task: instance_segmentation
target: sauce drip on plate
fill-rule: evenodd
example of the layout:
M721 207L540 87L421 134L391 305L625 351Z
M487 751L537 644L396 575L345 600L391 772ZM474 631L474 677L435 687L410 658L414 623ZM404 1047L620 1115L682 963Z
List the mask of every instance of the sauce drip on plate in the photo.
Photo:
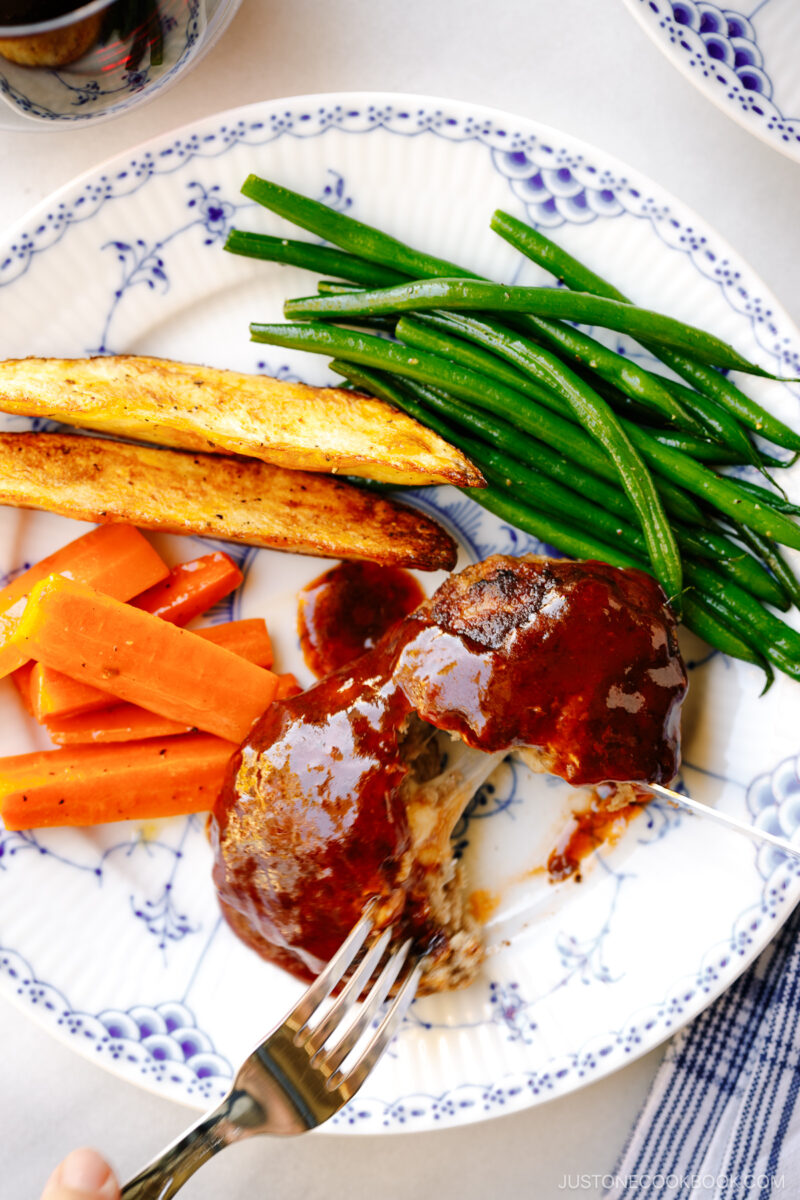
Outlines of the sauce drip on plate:
M609 809L607 800L595 790L587 807L582 810L574 811L557 844L548 858L547 871L552 882L559 882L574 876L576 883L581 881L581 861L602 845L613 845L622 834L631 820L644 809L645 796L640 803L629 804L614 810Z
M414 610L425 598L424 591L414 576L404 569L363 562L343 562L312 581L300 593L298 613L298 630L305 663L319 678L350 663L375 646L387 630Z

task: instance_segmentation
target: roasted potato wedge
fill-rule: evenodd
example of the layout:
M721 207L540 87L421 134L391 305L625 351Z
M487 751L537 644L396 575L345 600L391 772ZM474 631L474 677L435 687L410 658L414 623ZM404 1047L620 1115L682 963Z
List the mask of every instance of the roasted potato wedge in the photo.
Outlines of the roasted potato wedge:
M341 389L312 387L302 384L154 358L130 356L110 356L75 360L31 358L0 362L0 410L18 415L52 419L70 425L182 449L242 454L291 469L362 476L382 481L416 485L450 483L459 486L483 486L482 476L461 452L405 414L378 399Z
M93 522L124 522L146 529L211 537L251 545L326 557L361 559L428 570L453 568L456 560L456 543L440 525L417 511L329 476L288 470L251 459L174 451L86 436L54 433L0 433L0 505L39 509Z

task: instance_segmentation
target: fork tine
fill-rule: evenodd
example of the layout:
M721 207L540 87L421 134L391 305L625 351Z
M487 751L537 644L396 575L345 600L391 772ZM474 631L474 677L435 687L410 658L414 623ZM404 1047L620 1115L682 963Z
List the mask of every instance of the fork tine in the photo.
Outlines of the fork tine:
M377 1011L383 1003L404 966L413 942L409 939L388 958L376 982L364 1001L358 1014L337 1043L328 1050L319 1051L312 1061L312 1065L331 1073L335 1072L356 1044L371 1023Z
M123 1186L121 1194L130 1200L174 1196L185 1181L204 1163L226 1145L257 1134L294 1135L316 1128L336 1114L357 1092L394 1037L414 997L426 960L416 951L411 955L412 938L387 955L386 949L391 943L391 928L374 938L331 1010L309 1037L324 1038L334 1034L370 979L375 966L384 963L377 980L368 993L360 1011L327 1056L324 1045L310 1056L308 1046L295 1036L357 958L373 931L374 902L366 910L332 960L284 1021L263 1040L239 1067L232 1087L223 1101ZM364 1037L374 1014L396 982L398 991L374 1033ZM352 1050L354 1062L346 1071L341 1068Z
M314 1054L342 1022L358 999L365 987L369 982L376 967L382 958L391 936L391 930L387 929L369 949L328 1012L321 1022L303 1038L303 1030L295 1037L295 1045L305 1045L308 1054Z
M375 905L372 901L366 908L364 914L317 978L309 987L288 1015L284 1023L298 1030L303 1028L321 1003L329 996L354 961L372 931L372 915Z
M380 1058L400 1027L407 1011L413 1001L423 969L423 959L417 959L396 995L373 1037L351 1069L346 1074L339 1070L327 1081L326 1086L330 1090L341 1088L351 1096L357 1091Z

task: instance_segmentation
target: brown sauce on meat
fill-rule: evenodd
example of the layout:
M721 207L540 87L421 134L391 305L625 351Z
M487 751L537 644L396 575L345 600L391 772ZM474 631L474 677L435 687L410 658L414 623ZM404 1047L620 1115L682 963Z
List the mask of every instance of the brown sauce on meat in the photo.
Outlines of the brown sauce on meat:
M498 560L492 572L482 563L449 577L429 603L407 621L419 629L401 652L394 674L422 719L458 735L470 745L489 752L524 745L546 750L545 768L576 786L609 780L669 782L677 768L680 704L687 687L673 620L665 606L661 590L652 577L633 569L622 571L599 562Z
M318 972L360 916L367 898L378 897L387 910L404 907L404 893L395 882L411 839L399 789L410 768L402 756L398 731L411 710L405 697L391 678L391 651L377 650L292 698L272 705L250 736L234 766L235 803L218 802L211 836L225 836L225 856L216 860L215 877L227 918L236 932L261 954L308 980Z
M578 883L581 879L580 869L583 860L601 846L614 844L622 834L631 820L642 811L644 805L636 803L611 811L603 798L594 792L591 801L585 809L574 812L548 859L547 872L552 882L559 882L573 876Z
M298 629L303 655L308 668L321 677L350 663L372 648L391 627L410 613L425 599L424 591L414 576L404 569L361 562L343 562L307 585L300 593L298 611Z
M216 860L214 875L225 915L235 931L258 952L307 979L321 969L373 896L419 946L437 944L446 952L448 935L430 909L424 884L425 867L413 855L405 798L413 781L415 736L431 726L453 732L486 752L527 745L539 751L542 766L575 784L636 780L669 781L678 767L679 711L686 685L673 619L654 580L640 571L619 571L604 564L495 557L449 578L429 601L398 622L378 643L298 696L272 704L234 760L228 783L210 823ZM564 874L599 833L605 814L587 820L560 852Z

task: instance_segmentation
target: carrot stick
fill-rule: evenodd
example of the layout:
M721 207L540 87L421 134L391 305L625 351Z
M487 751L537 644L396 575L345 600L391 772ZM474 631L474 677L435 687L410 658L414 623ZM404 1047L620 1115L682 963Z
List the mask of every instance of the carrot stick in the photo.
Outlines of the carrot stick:
M19 643L10 644L26 599L31 590L40 580L54 574L67 573L72 579L89 584L119 600L127 600L166 577L169 569L146 539L133 526L109 525L94 529L26 570L0 591L0 677L11 673L28 660Z
M34 716L41 725L50 721L111 708L116 700L106 692L72 678L41 663L36 663L31 674L31 702Z
M55 745L104 744L136 741L152 738L163 738L197 731L188 726L151 712L134 704L118 704L101 712L84 714L46 722L46 728Z
M179 625L185 625L194 618L201 615L240 585L243 580L242 572L231 558L223 552L217 552L174 566L166 579L138 595L130 602L136 607Z
M25 655L128 701L176 721L240 743L273 699L277 684L276 675L250 663L218 645L83 585L55 574L34 586L13 638Z
M32 694L32 677L36 663L28 662L14 671L9 675L18 693L23 706L30 716L35 716Z
M224 783L226 768L236 748L230 743L205 734L190 734L182 736L106 747L83 747L67 750L43 751L0 759L0 813L7 829L13 830L60 825L86 825L133 818L143 820L211 809Z
M132 704L117 704L109 694L71 680L66 676L37 664L37 670L74 684L75 689L83 689L100 697L104 706L103 711L93 711L57 718L48 717L43 721L54 743L61 745L89 743L100 744L136 740L191 732L192 728ZM265 665L264 660L271 657L271 646L263 619L250 619L197 630L197 634L259 665ZM289 680L292 690L283 694L294 694L301 690L293 676L278 676L276 698Z
M39 722L49 726L64 719L108 709L117 703L117 699L106 691L72 678L61 672L37 663L31 674L30 691L32 713ZM270 638L263 618L250 618L195 630L198 636L213 642L261 667L270 667L272 663L272 650Z
M264 618L248 618L193 630L195 634L236 654L259 667L268 668L272 666L273 656L271 641Z

